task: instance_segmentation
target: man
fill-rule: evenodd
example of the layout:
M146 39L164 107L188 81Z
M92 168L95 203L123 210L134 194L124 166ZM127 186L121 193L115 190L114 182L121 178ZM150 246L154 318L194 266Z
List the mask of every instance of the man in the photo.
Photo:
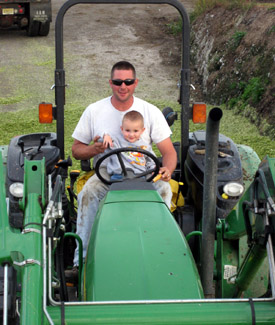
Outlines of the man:
M162 167L160 168L161 180L158 182L167 182L161 188L165 188L165 192L158 190L162 198L166 195L172 196L169 181L177 163L177 155L170 138L171 131L163 115L158 108L134 96L133 95L138 83L134 66L126 61L120 61L113 66L109 83L112 90L112 96L101 100L88 106L82 115L73 133L74 142L72 148L73 157L80 160L86 160L94 157L93 163L95 164L98 158L105 150L104 144L99 140L100 136L106 132L115 136L120 133L120 127L122 119L125 113L132 110L139 111L144 118L145 130L142 135L142 139L149 144L150 151L152 152L152 141L155 143L162 156ZM78 196L77 234L80 236L83 242L83 258L85 257L89 238L91 230L100 200L102 200L108 190L108 186L104 184L94 174L87 182ZM74 265L78 265L78 247L77 247L74 260ZM108 179L107 169L103 167L101 170L102 175ZM155 189L158 189L157 181Z

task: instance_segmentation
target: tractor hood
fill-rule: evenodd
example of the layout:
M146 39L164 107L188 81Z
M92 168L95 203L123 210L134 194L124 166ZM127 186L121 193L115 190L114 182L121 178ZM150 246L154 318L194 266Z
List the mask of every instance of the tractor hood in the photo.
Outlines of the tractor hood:
M108 193L97 215L93 228L84 271L84 296L87 301L140 300L202 298L203 293L195 264L188 245L182 233L169 210L159 195L156 190L122 190L116 189Z

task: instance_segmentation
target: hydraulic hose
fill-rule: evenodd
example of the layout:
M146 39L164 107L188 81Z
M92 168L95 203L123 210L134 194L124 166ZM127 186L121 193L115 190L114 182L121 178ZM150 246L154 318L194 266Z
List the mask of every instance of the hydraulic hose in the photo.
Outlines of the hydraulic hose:
M58 276L60 280L60 293L61 301L68 301L68 293L66 285L65 275L64 268L64 253L63 255L64 247L64 234L63 231L58 245L56 251L56 264L57 268Z
M58 196L59 195L62 184L62 179L60 175L59 174L56 178L56 180L54 188L50 201L57 202Z

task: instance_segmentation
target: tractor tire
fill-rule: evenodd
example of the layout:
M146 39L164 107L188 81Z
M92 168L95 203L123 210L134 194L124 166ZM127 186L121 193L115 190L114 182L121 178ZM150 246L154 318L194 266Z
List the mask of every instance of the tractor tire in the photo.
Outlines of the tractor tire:
M31 37L38 36L39 30L40 22L36 21L31 21L27 29L27 35Z
M39 36L47 36L49 34L50 26L50 22L46 22L44 23L40 23L39 32Z

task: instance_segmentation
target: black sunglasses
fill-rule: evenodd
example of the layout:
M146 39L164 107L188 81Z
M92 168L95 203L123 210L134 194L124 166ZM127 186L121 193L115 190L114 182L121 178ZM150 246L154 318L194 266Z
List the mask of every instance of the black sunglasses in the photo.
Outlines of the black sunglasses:
M113 78L112 83L117 86L121 86L123 82L124 83L125 83L126 86L130 86L130 85L134 84L134 83L136 79L127 79L123 80L119 79L114 79Z

